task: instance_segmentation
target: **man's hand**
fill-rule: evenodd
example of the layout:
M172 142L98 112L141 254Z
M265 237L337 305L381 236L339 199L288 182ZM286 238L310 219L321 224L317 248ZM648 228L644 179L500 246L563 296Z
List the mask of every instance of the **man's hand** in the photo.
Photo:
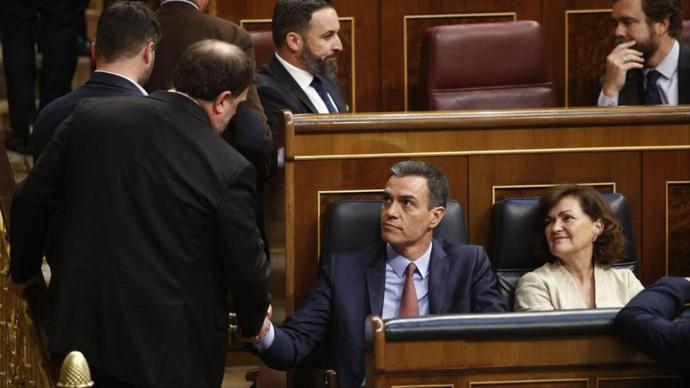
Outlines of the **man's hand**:
M617 45L607 57L605 81L602 90L603 94L611 98L616 97L625 84L626 76L627 72L631 69L638 68L643 68L644 60L642 52L630 48L637 43L633 40Z
M270 320L272 316L272 305L269 304L267 311L266 316L264 320L263 325L260 331L257 335L250 337L243 337L240 339L244 342L253 343L259 342L263 337L265 337L268 332L270 328L271 324Z

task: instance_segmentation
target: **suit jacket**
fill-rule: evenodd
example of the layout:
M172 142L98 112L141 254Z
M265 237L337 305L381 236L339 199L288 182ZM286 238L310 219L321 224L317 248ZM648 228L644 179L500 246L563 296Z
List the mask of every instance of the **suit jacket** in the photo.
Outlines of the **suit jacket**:
M526 274L519 280L515 294L515 311L540 311L578 309L586 309L587 307L581 295L579 287L567 270L557 261L551 263L547 263L535 270ZM595 265L594 269L595 285L595 303L597 308L621 308L644 288L631 270L600 265Z
M684 310L684 304L690 301L690 282L683 278L675 277L670 277L659 280L641 292L622 309L618 315L615 322L616 331L661 363L671 367L677 371L686 375L686 382L690 382L690 373L688 369L690 365L690 324L686 321L673 321Z
M641 69L635 69L628 71L626 81L623 88L619 93L618 100L618 105L645 105L645 96L644 77ZM690 46L681 42L680 47L678 69L678 82L679 104L690 104Z
M227 290L239 297L234 300L243 333L258 333L268 304L269 270L255 221L255 173L248 161L212 131L204 111L190 99L178 93L159 92L147 97L119 97L86 99L61 126L14 198L11 216L11 274L14 281L23 283L39 273L43 247L41 243L50 231L53 216L57 214L58 226L55 239L50 290L52 307L49 351L63 355L72 350L81 350L94 368L128 383L154 387L202 387L221 386L228 329Z
M279 133L283 116L281 110L286 109L296 114L305 113L319 113L311 101L291 75L274 55L268 63L259 68L257 72L256 81L259 95L268 119L268 123L273 133L275 148L284 147L284 134ZM324 85L334 101L339 112L344 113L349 111L342 92L335 81L327 77L322 77Z
M241 48L254 62L254 52L251 39L246 31L232 22L200 12L192 4L181 2L169 2L161 5L156 12L161 28L161 38L157 47L153 70L145 87L149 92L157 90L168 90L171 86L173 69L187 47L193 43L206 39L216 39L233 44ZM247 100L239 105L236 113L223 135L240 153L252 162L256 169L259 183L270 176L271 166L272 138L256 88L253 82L248 89Z
M41 154L50 141L55 131L58 127L74 110L82 98L93 97L126 96L140 96L144 94L130 81L122 77L113 74L102 72L94 72L86 83L79 88L55 100L42 109L36 119L31 135L30 142L31 150L34 160L38 160Z
M381 316L383 309L386 256L386 245L381 243L360 251L333 255L322 269L315 285L299 308L281 327L277 328L274 343L260 356L268 366L278 369L288 369L313 348L329 330L327 367L336 370L340 387L359 387L365 376L364 357L365 349L364 328L366 317L372 313ZM505 308L502 298L496 289L496 279L483 247L467 245L454 245L441 240L434 240L430 258L429 293L429 314L440 314L482 312L504 312Z

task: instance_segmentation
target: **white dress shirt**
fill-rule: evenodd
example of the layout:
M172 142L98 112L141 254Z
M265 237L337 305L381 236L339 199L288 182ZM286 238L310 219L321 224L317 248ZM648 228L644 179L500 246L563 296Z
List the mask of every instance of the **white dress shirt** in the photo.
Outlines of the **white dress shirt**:
M310 85L314 77L314 75L287 62L276 53L275 56L296 82L305 93L316 109L318 113L324 113L328 115L329 111L325 103L316 90ZM329 92L328 97L336 111L338 108Z
M658 66L655 68L661 75L656 83L660 93L662 104L669 105L678 105L679 100L678 85L678 66L680 51L680 43L676 40L671 50ZM618 94L614 97L609 97L603 94L603 88L599 95L598 106L618 106ZM655 69L645 69L642 70L646 80L646 74L650 71ZM646 82L643 83L646 89Z

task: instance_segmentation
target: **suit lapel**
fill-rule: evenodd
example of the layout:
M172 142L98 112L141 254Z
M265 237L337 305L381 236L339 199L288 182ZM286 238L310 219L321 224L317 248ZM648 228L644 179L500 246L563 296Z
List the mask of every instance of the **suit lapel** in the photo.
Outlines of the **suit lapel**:
M644 105L645 100L644 97L644 77L641 70L635 69L627 72L627 79L623 89L620 94L619 101L619 105Z
M434 240L430 259L429 282L429 314L439 314L444 312L444 309L446 289L450 287L447 283L448 278L449 262L444 251L440 240Z
M366 273L366 281L371 314L382 316L383 310L383 303L385 287L385 273L386 255L385 244L380 244L381 248L374 251L377 253L371 258L369 267Z
M690 104L690 46L681 43L680 48L678 70L678 90L679 104Z
M310 113L319 113L315 107L299 85L290 74L283 66L274 55L269 63L272 72L280 79L290 88L292 92L308 109Z

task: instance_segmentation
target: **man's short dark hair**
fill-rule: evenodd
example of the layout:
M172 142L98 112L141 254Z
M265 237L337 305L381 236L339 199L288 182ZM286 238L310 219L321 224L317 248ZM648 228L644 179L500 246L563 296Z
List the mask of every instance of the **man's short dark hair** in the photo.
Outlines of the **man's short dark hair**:
M647 19L647 23L660 22L667 18L669 19L669 35L675 38L680 36L682 29L682 0L642 0L641 3L642 9L645 14ZM613 3L615 3L620 0L613 0Z
M208 39L191 44L184 52L178 62L173 72L173 86L176 90L184 93L194 98L206 101L212 101L220 94L225 91L230 91L233 96L238 96L247 89L254 77L254 65L252 59L248 57L244 51L234 45L217 40Z
M113 62L125 59L129 59L137 55L144 46L151 42L157 44L160 38L160 26L155 13L140 1L115 1L102 11L97 24L96 45L96 57L107 62Z
M332 8L333 6L329 0L278 0L273 11L272 27L273 39L276 47L282 47L285 43L286 36L290 32L296 32L302 35L307 31L313 13L324 8Z
M397 163L390 168L390 176L400 177L413 176L418 176L426 179L429 192L429 209L440 206L445 207L448 195L448 181L441 171L431 165L421 161L403 161Z

